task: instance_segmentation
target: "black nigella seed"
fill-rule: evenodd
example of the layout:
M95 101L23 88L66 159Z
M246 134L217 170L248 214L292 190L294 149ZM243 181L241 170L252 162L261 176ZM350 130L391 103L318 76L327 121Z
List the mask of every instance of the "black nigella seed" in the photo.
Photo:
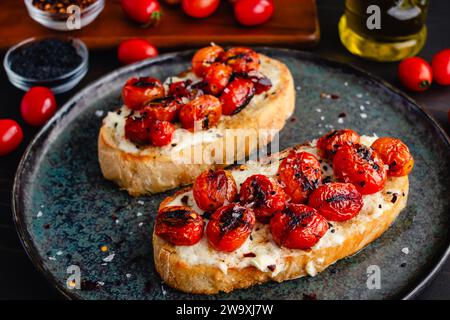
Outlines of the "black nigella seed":
M71 40L65 40L54 38L49 38L41 40L35 41L27 44L13 52L10 58L11 62L10 67L13 71L21 76L31 79L40 80L47 80L59 77L77 68L81 64L82 59L73 45Z

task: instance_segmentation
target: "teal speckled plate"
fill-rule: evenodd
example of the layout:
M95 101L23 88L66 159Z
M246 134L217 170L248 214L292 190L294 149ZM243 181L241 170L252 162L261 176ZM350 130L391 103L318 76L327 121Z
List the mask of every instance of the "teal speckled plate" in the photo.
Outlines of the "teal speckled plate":
M395 136L406 142L415 158L416 165L410 177L410 196L408 206L389 230L360 253L338 262L315 277L308 277L282 283L270 283L215 296L204 296L184 294L165 286L154 269L151 236L156 209L161 200L170 193L149 197L133 198L102 177L97 160L97 135L104 113L120 105L120 91L127 78L137 75L150 75L162 78L181 72L189 66L192 51L163 55L158 58L121 69L95 82L71 99L43 129L31 144L24 156L16 175L13 204L17 228L25 248L36 267L65 295L71 298L95 299L298 299L314 296L320 299L382 299L411 297L419 291L439 268L449 251L450 209L448 174L450 170L450 146L445 134L429 116L411 100L385 83L349 66L321 59L313 55L295 51L263 48L259 51L285 62L293 73L297 92L296 111L280 135L281 149L310 140L334 128L353 128L361 134L373 134ZM79 266L82 283L81 289L67 289L68 266ZM381 273L380 289L369 289L367 285L367 270L372 265L378 266Z

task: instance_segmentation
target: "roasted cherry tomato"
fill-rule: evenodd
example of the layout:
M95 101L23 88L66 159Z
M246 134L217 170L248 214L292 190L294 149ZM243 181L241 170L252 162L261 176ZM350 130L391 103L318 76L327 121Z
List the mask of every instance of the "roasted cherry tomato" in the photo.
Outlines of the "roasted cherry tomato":
M158 23L161 17L161 11L159 2L156 0L121 0L121 6L126 15L134 21L143 24L148 25L152 25Z
M329 228L327 220L319 214L317 210L302 204L290 204L282 211L276 213L270 222L270 228L273 239L278 245L292 249L308 249L315 245L326 232Z
M235 47L228 50L222 57L222 61L228 65L231 66L234 72L239 73L246 74L253 70L259 70L260 62L258 54L250 48L240 47Z
M236 204L231 204L219 208L212 214L206 228L206 235L211 246L219 251L231 252L241 247L250 235L255 223L255 215L252 209Z
M125 129L125 135L126 139L136 144L143 145L150 145L152 141L150 133L154 120L148 117L138 117L130 116L126 118Z
M203 77L208 67L209 67L215 62L219 61L224 52L223 48L219 46L215 45L211 45L211 46L203 48L197 51L193 57L192 62L192 68L194 73L199 77Z
M282 188L277 182L262 174L256 174L247 178L242 185L240 191L240 202L252 207L258 220L263 223L268 223L275 212L282 210L285 206L286 200L286 196Z
M185 97L189 95L190 93L190 87L193 81L189 79L184 81L179 81L173 82L169 84L168 96L173 97Z
M450 49L446 49L439 52L433 57L432 62L432 68L434 80L441 85L450 85Z
M129 39L121 42L118 48L117 54L119 61L122 65L126 65L134 63L140 61L158 56L158 52L155 46L148 41L144 39Z
M167 121L154 120L151 125L150 130L150 136L152 144L159 147L167 145L172 141L175 128L173 124Z
M222 104L222 110L223 114L228 115L232 115L238 113L247 106L255 94L255 90L253 82L249 80L241 78L236 78L228 84L223 91L220 97L220 100Z
M221 117L222 113L222 108L219 99L211 95L204 95L199 97L198 97L183 106L180 111L179 117L182 124L183 128L193 131L199 129L207 129L216 125L219 121Z
M144 107L146 103L156 99L160 99L164 97L165 93L164 87L161 81L155 78L147 77L140 78L132 78L128 80L124 87L122 91L122 96L124 104L129 108L134 110L138 110Z
M179 111L183 105L181 98L177 98L169 97L170 98L165 98L151 101L145 104L144 108L141 111L141 113L146 115L151 118L156 120L167 121L172 122L176 120Z
M354 184L359 192L364 195L375 193L383 189L385 183L387 178L387 174L384 163L376 151L371 148L358 144L343 146L336 151L333 162L333 168L335 175L338 179L340 181Z
M235 3L234 9L234 13L237 20L240 24L247 26L253 26L262 24L266 22L273 16L274 10L274 5L273 0L240 0Z
M417 57L405 58L399 65L398 70L398 75L401 82L407 89L415 91L423 91L427 89L431 85L433 77L432 72L430 65L426 61L421 58Z
M182 0L182 7L184 12L188 15L195 18L204 18L209 16L215 12L220 4L220 0Z
M187 246L196 244L202 238L204 230L204 222L201 216L189 207L179 206L169 206L171 207L166 207L159 211L156 218L155 227L155 234L174 245L181 246Z
M308 205L318 210L320 214L330 221L345 221L354 217L359 213L363 206L363 201L362 196L353 184L347 183L331 183L322 185L312 192L309 198Z
M341 130L335 130L330 132L326 134L320 138L317 143L317 147L320 151L321 156L330 159L332 159L338 148L344 145L350 145L355 144L360 142L360 136L354 131L350 129L343 129Z
M32 87L23 97L21 103L21 108L20 108L22 117L26 123L32 126L41 126L46 122L55 114L57 107L55 97L51 90L45 87Z
M271 89L272 85L272 84L271 80L260 72L256 70L254 70L243 76L245 76L245 77L253 82L255 88L255 92L256 94L260 94L265 92Z
M316 189L321 182L322 178L322 174L320 164L315 156L307 152L291 152L281 163L278 170L278 178L284 188L287 195L291 197L291 202L296 203L305 203L312 190Z
M217 209L221 206L226 205L234 201L237 196L237 185L231 173L225 170L207 170L198 176L195 181L193 187L193 195L198 207L203 210L208 211Z
M204 80L206 84L206 89L207 93L214 95L219 95L228 83L231 77L232 73L232 67L217 62L212 64L206 71L204 76Z
M19 146L22 141L23 137L23 132L21 128L17 122L13 120L9 119L0 119L0 156L3 156L12 152Z
M403 176L408 175L411 171L414 165L414 161L412 156L408 148L401 140L394 138L386 137L382 137L384 138L379 138L372 144L372 148L377 152L385 164L389 166L388 172L387 172L389 176Z

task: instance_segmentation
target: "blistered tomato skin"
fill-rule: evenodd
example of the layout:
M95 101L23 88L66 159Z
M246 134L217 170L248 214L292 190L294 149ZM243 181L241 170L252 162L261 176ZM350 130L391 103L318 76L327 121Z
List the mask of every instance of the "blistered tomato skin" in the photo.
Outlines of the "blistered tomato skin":
M9 119L0 119L0 156L6 155L12 152L19 146L23 139L23 132L21 128L17 122L13 120Z
M153 100L159 99L163 98L165 94L165 90L163 85L161 81L155 78L145 77L140 78L133 78L128 80L124 87L122 91L122 96L124 104L129 108L135 110L139 110L145 106L145 104Z
M345 221L353 218L360 212L363 206L363 200L361 195L353 184L347 183L330 183L318 187L318 188L311 193L308 201L308 205L318 210L320 214L330 221Z
M232 68L228 66L221 63L213 63L206 71L204 77L206 92L213 95L217 95L221 93L228 83L231 77L232 73Z
M151 143L155 146L161 147L170 144L173 138L173 133L174 135L175 128L173 124L167 121L154 120L151 125L150 130L150 135Z
M207 170L198 176L195 181L193 187L193 195L198 207L201 209L206 211L215 210L224 205L234 202L237 196L237 186L233 176L229 171L223 170Z
M276 212L282 210L285 206L286 200L286 196L280 185L275 181L266 176L258 174L248 177L241 186L239 197L242 204L252 207L259 222L268 223L274 214Z
M228 50L222 57L222 62L223 62L231 67L235 73L239 73L246 74L254 70L259 70L260 62L258 54L250 48L240 47L235 47Z
M255 215L251 208L247 208L237 204L232 204L218 208L214 213L213 213L206 227L206 235L210 245L215 249L219 251L232 252L238 249L247 239L250 235L255 223Z
M131 116L126 119L125 128L125 138L134 143L140 145L151 145L151 137L150 133L151 127L153 123L153 120L147 117L135 117Z
M319 162L315 156L307 152L291 152L281 163L278 170L278 178L286 193L290 198L292 203L305 203L309 195L321 182L322 178L322 174Z
M378 138L372 145L372 148L377 151L384 163L389 166L388 172L388 176L394 176L396 177L408 175L412 171L414 164L414 160L408 148L401 140L394 138L387 137Z
M271 89L272 85L272 84L271 80L260 72L255 70L254 70L245 75L245 78L250 80L254 84L255 90L255 94L259 95Z
M201 216L189 207L179 206L172 206L164 208L158 212L155 224L155 234L158 236L174 245L181 246L188 246L196 244L202 238L204 231L204 222Z
M330 132L326 134L320 138L317 143L317 147L320 151L321 156L330 159L332 159L337 150L342 146L346 145L350 145L360 143L360 136L354 131L350 129L343 129L341 130L335 130Z
M197 51L193 57L192 62L192 68L195 75L199 77L203 77L207 69L215 62L219 61L224 52L223 48L219 46L214 45L207 47L203 48Z
M207 129L216 126L220 120L222 113L222 107L219 99L211 95L204 95L199 97L198 97L183 106L180 111L179 116L180 120L182 124L183 128L192 131L199 129Z
M222 104L222 113L226 115L232 115L238 113L242 110L249 104L255 93L255 90L253 82L249 80L240 78L236 78L227 85L220 96L220 100Z
M291 249L308 249L315 245L326 232L329 228L327 220L319 214L317 210L302 204L290 204L282 212L277 212L270 222L270 228L273 239L279 245Z
M185 97L189 96L190 92L190 85L192 84L192 80L188 79L189 80L173 82L169 84L168 96L171 97Z
M354 184L359 192L364 195L368 194L372 194L382 190L387 178L387 171L384 163L381 158L375 150L359 144L357 144L350 146L344 146L338 149L334 157L333 164L333 168L335 175L339 181Z
M181 98L173 98L165 98L151 101L145 104L145 105L141 112L151 118L157 120L173 122L177 119L179 111L183 105Z

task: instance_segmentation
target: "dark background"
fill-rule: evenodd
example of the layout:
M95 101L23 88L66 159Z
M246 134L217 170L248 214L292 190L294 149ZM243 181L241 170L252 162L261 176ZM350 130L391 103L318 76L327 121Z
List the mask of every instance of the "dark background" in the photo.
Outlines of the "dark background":
M13 87L8 81L2 67L0 73L0 118L12 118L19 122L24 130L24 140L20 148L10 155L0 158L0 299L62 299L61 295L49 285L43 276L34 268L21 245L13 224L11 209L11 191L16 168L25 149L37 130L24 124L20 117L19 108L20 102L23 92ZM400 87L396 75L397 63L381 63L366 61L349 54L341 44L338 37L337 26L339 18L343 11L343 1L329 0L318 0L318 7L321 32L321 40L319 46L313 51L319 55L349 63L368 71L386 80L395 86ZM450 48L450 20L447 16L450 12L450 1L431 0L427 21L428 31L428 40L420 56L430 61L434 53L445 48ZM450 108L450 87L442 87L434 85L428 91L421 93L408 93L436 119L448 134L450 130L447 114ZM91 68L85 79L73 90L63 95L57 96L58 104L62 105L69 97L89 83L101 76L119 67L114 50L99 52L90 52ZM418 299L450 299L450 261L447 261L437 276L418 297ZM4 52L0 52L0 57L3 61Z

